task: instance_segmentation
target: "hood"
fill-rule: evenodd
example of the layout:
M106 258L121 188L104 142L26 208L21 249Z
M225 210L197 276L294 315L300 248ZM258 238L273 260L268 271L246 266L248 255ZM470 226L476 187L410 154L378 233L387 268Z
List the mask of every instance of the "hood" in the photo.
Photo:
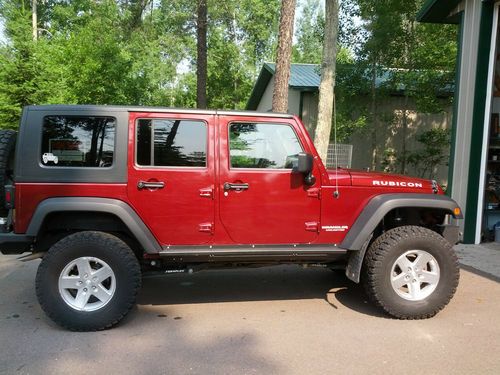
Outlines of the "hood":
M331 184L335 184L336 179L337 180L339 186L350 186L351 184L351 175L348 170L343 169L341 168L336 169L327 169L328 176Z
M408 189L420 191L423 193L433 193L437 188L437 192L443 193L441 189L436 183L431 180L408 176L393 174L373 172L355 171L350 171L353 186L359 186L379 188L388 188L395 189L399 188L404 189Z

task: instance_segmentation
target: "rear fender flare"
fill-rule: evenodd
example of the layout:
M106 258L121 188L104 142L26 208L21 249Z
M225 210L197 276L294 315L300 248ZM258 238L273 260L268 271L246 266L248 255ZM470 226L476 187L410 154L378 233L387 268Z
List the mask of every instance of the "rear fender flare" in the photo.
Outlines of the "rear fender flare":
M161 251L161 246L149 229L133 209L126 203L117 199L100 198L69 197L51 198L45 200L40 203L34 213L26 232L27 236L37 236L44 221L49 214L59 212L79 212L101 212L111 214L119 218L135 237L135 238L147 253L157 253Z

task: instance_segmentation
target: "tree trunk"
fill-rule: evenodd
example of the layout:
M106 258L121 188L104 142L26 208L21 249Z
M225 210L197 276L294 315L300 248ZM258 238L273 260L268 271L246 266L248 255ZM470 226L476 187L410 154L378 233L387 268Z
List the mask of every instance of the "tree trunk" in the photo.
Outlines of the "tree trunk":
M408 130L407 132L408 126L408 88L405 88L405 92L403 109L402 118L402 137L401 162L401 174L406 174L407 170L407 136Z
M36 41L38 37L38 33L37 22L38 24L37 17L37 0L32 0L32 28L33 40Z
M197 17L197 108L207 108L207 0L198 0Z
M371 113L372 121L371 142L372 155L371 170L374 171L376 170L378 161L377 136L377 107L376 103L377 99L376 82L377 73L376 70L376 63L375 58L372 63L371 70Z
M279 31L277 53L275 75L275 81L272 104L272 110L275 112L288 112L288 85L290 73L290 66L292 45L293 29L296 0L282 0Z
M321 80L319 90L318 115L318 120L315 135L314 143L321 159L326 163L328 148L330 137L334 107L334 93L336 69L337 41L339 20L338 19L338 13L339 9L337 0L325 0L325 32L322 63L321 70Z
M414 89L412 84L407 83L405 89L404 106L403 110L402 127L402 147L401 170L402 175L407 173L407 148L408 126L408 111L409 97L411 94L410 90ZM414 70L414 66L413 51L415 47L415 23L411 20L408 25L406 42L405 49L405 64L408 71L407 75L411 78L413 75Z

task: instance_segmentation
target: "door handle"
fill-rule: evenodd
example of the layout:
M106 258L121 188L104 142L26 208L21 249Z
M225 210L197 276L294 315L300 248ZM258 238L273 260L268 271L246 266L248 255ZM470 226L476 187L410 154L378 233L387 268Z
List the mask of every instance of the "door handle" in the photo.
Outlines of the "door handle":
M249 184L247 183L231 183L225 182L223 186L224 190L245 190L249 189Z
M156 181L153 182L139 181L137 185L137 188L140 190L145 188L150 189L160 189L164 188L165 184L164 182L160 181L156 182Z

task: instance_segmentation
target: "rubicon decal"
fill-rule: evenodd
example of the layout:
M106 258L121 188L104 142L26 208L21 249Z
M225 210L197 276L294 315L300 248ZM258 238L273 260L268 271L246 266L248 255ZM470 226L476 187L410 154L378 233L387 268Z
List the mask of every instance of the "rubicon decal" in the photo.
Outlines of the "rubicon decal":
M423 188L423 187L422 183L414 182L409 182L389 181L373 180L372 183L373 186L385 186L406 187L410 187Z

